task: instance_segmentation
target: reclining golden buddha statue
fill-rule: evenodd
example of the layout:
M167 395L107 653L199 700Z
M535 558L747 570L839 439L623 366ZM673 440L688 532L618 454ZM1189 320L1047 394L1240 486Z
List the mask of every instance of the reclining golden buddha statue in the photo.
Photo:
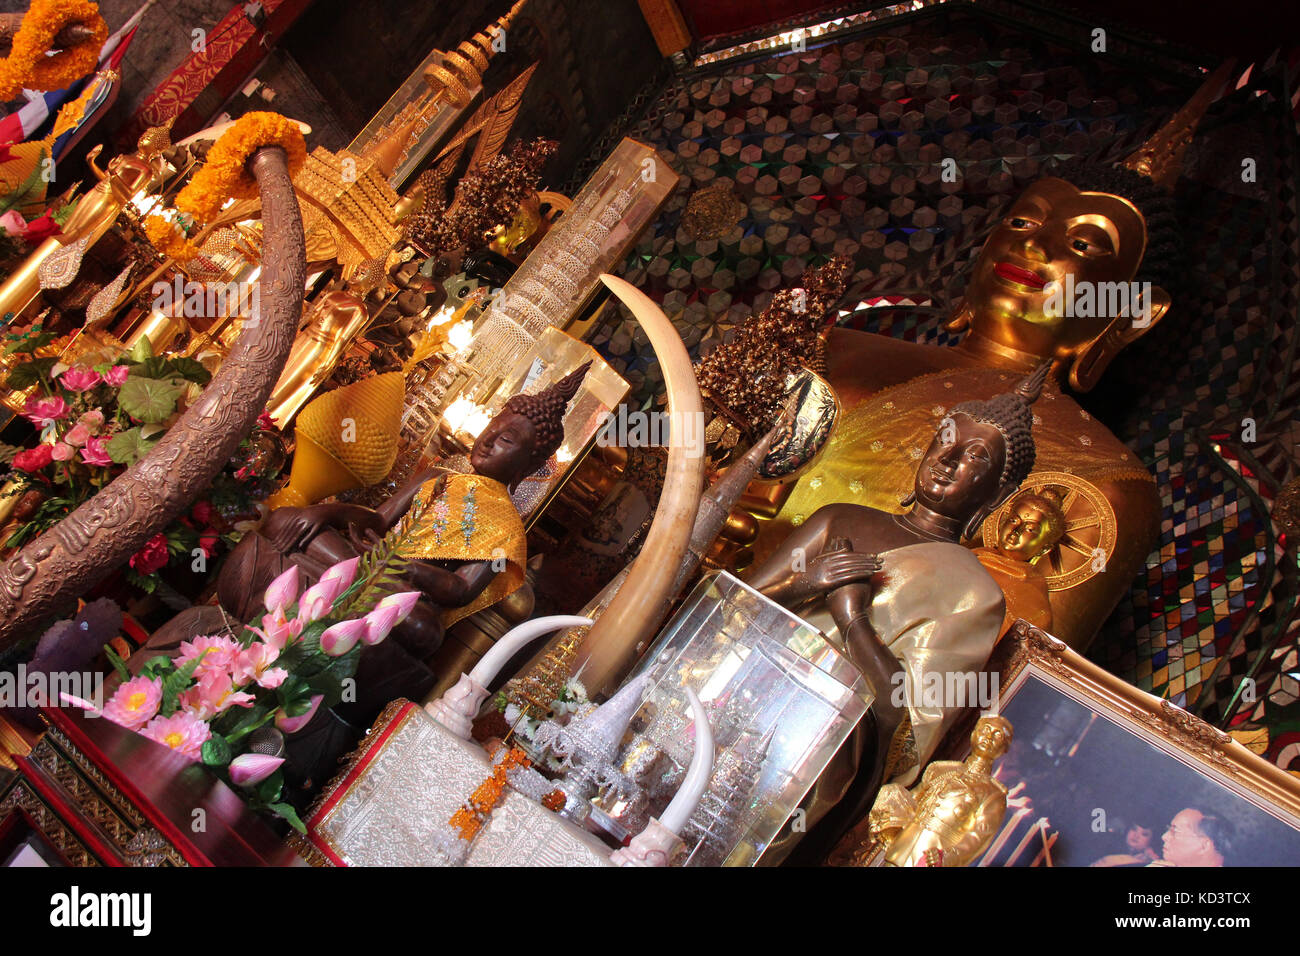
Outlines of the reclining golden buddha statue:
M1160 509L1156 483L1137 456L1060 388L1061 378L1077 393L1091 390L1120 351L1152 329L1172 304L1166 287L1176 266L1179 239L1170 190L1197 121L1227 77L1226 63L1170 122L1120 166L1073 163L1029 186L1014 202L987 238L946 327L967 333L956 347L931 346L838 327L828 332L825 375L844 407L822 459L801 478L782 505L779 490L770 489L768 515L754 550L759 565L783 538L821 507L842 501L899 513L924 450L956 399L988 399L1046 360L1053 371L1033 419L1039 469L1072 475L1081 486L1080 513L1067 515L1071 528L1084 524L1096 530L1085 548L1072 541L1075 572L1049 583L1053 631L1073 647L1085 648L1130 585L1158 539Z

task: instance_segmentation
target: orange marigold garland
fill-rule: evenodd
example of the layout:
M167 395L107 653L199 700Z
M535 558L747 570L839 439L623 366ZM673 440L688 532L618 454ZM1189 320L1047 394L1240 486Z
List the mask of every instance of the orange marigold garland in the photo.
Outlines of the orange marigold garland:
M270 112L253 112L242 117L226 130L208 152L204 165L176 197L176 208L199 224L215 219L230 199L252 199L258 196L257 180L246 169L247 160L260 148L271 144L285 148L291 178L302 167L306 157L305 141L297 124L279 114ZM188 237L161 216L150 216L145 223L146 234L160 253L184 262L198 255L198 250Z
M0 61L0 100L8 101L14 98L24 89L43 91L64 89L96 69L101 49L108 36L107 24L99 14L97 5L89 0L33 0L12 42L10 56ZM90 38L52 56L47 56L58 33L66 27L75 24L87 26L94 32Z
M524 751L518 747L511 747L494 766L491 774L471 795L467 803L455 812L449 820L450 825L459 831L458 836L467 842L473 840L493 810L503 801L509 772L518 767L528 767L530 763Z

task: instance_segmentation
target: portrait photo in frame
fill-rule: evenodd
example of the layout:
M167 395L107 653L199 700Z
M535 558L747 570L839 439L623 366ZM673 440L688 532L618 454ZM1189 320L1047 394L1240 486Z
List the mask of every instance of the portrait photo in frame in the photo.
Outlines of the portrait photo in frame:
M1261 758L1228 735L1165 700L1149 695L1101 669L1045 632L1021 620L1014 624L989 663L999 676L997 712L1013 724L1015 739L995 767L995 777L1008 789L1008 807L1001 829L976 866L1134 867L1153 866L1293 866L1300 862L1300 780ZM966 757L959 730L949 737L953 756Z

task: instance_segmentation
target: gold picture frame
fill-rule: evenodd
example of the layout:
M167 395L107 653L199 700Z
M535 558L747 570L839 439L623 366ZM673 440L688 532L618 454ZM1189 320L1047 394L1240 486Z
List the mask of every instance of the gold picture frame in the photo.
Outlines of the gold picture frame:
M1227 823L1223 866L1292 865L1300 858L1300 780L1252 752L1234 738L1169 702L1140 690L1094 664L1046 632L1022 620L1015 622L989 662L989 672L997 674L997 712L1012 722L1016 738L994 771L1011 792L1002 830L976 865L1128 866L1170 865L1162 836L1174 815L1185 809L1204 809ZM974 715L948 737L948 755L962 759L969 751L968 735ZM1143 831L1149 833L1149 843L1142 847Z

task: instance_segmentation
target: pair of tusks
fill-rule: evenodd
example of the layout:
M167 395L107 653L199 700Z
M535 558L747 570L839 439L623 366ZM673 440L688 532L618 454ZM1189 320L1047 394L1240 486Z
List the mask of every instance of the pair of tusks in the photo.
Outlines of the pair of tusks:
M621 866L666 866L680 838L680 833L695 811L711 779L714 757L714 739L706 710L693 688L685 688L694 719L695 733L692 758L685 778L660 818L651 820L645 829L634 838L629 846L612 854L610 860ZM593 624L592 619L578 616L557 615L537 618L520 624L501 638L468 674L462 673L458 682L436 701L426 706L427 712L450 732L465 740L470 739L471 725L489 694L488 688L502 667L517 653L535 639L558 630Z
M306 267L302 224L284 149L272 146L259 149L247 162L261 193L264 242L259 288L260 312L247 322L217 373L199 398L143 458L63 520L9 558L0 569L0 646L34 636L38 623L70 605L119 567L188 508L206 489L256 423L289 355L301 312Z

